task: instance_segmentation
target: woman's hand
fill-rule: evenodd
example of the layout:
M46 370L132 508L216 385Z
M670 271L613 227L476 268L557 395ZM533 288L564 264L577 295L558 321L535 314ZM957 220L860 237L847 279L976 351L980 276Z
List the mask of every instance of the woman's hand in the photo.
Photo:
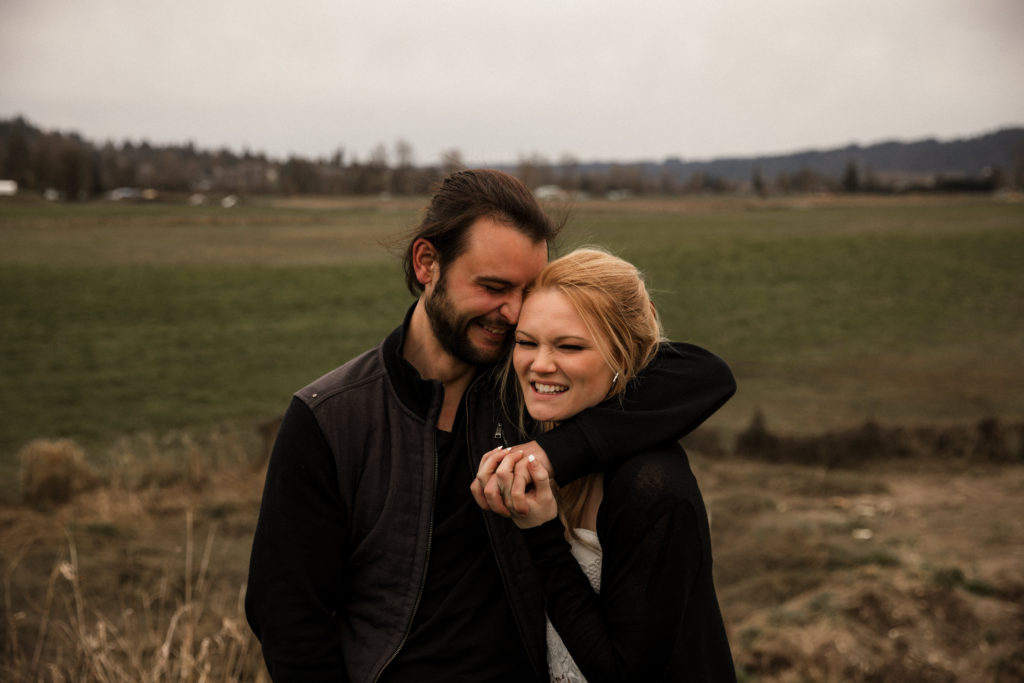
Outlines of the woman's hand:
M471 484L471 492L475 500L480 507L506 517L511 517L512 499L511 492L515 476L515 465L525 457L524 450L500 447L486 453L482 458L476 477Z
M548 473L545 468L541 466L533 454L522 461L526 464L526 469L532 479L532 485L520 492L513 490L511 495L513 508L516 512L512 517L516 525L522 529L538 526L555 518L558 513L557 502L554 496L553 485Z
M553 476L551 465L545 452L535 440L512 448L497 448L487 453L482 457L476 477L471 484L471 492L475 500L480 507L509 518L512 513L512 499L510 494L523 493L532 480L524 455L533 455L535 459L547 472L549 476ZM503 462L510 456L511 460L507 463ZM526 510L520 510L524 515Z
M494 449L483 456L476 477L471 485L471 493L480 507L513 519L522 528L534 526L554 518L558 514L549 474L546 455L534 441L519 447Z

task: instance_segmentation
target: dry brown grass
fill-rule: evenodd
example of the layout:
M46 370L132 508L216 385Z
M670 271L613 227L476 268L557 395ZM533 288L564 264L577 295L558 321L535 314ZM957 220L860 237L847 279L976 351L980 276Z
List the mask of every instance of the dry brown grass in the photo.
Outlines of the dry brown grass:
M20 482L23 501L34 506L65 503L76 493L88 489L97 483L96 473L86 464L85 451L70 439L53 440L39 439L31 442L21 449L16 456L21 465Z
M0 681L94 681L98 683L267 680L258 645L245 622L243 605L247 552L260 492L258 458L251 441L217 430L201 439L180 432L159 437L143 434L120 440L107 456L109 463L96 477L104 483L45 508L12 506L0 508L0 557L3 561ZM42 463L61 474L69 467L55 465L66 461L85 468L84 453L73 442L43 442L32 445L25 463Z
M218 522L204 523L205 537L197 535L197 518L197 499L166 490L135 494L106 491L82 496L73 506L50 518L33 515L17 519L4 515L5 543L16 544L4 567L4 656L0 678L12 681L94 681L98 683L128 682L267 680L257 643L246 625L243 609L244 565L226 571L232 580L224 581L223 554L216 552L221 541ZM180 525L177 544L156 540L145 550L135 544L143 533L167 534L169 523L159 517L173 518ZM38 571L48 554L54 556L48 575ZM154 546L163 546L164 552L153 557Z
M195 556L192 511L187 512L185 564L181 575L166 574L157 584L124 601L124 606L115 615L104 611L87 598L83 586L77 544L71 532L67 533L66 557L55 562L47 580L44 601L35 617L13 607L11 579L17 572L19 556L6 568L4 588L6 625L5 660L2 670L6 681L76 681L104 683L128 682L268 680L258 658L258 646L245 624L241 590L234 605L226 605L210 593L209 565L215 534L209 532L200 558ZM168 588L183 580L183 596L174 596Z
M716 583L741 680L751 683L822 681L960 681L986 683L1019 680L1024 668L1024 525L1017 511L1024 492L1024 466L982 456L939 459L922 451L899 460L870 453L843 467L781 460L776 462L739 457L715 432L703 431L687 444L708 505L715 551ZM0 569L3 579L0 681L266 681L258 644L245 623L242 605L249 550L262 487L263 450L256 427L244 448L231 433L202 439L183 434L132 437L119 443L105 484L43 511L23 505L0 507ZM975 441L992 432L968 424L961 430ZM894 427L874 425L872 434L898 434ZM796 444L795 437L773 433L780 441Z
M66 547L49 572L42 603L15 604L13 580L19 575L19 561L24 559L30 547L20 548L9 562L4 573L4 650L3 679L11 681L87 681L99 683L130 682L267 680L259 655L259 647L245 623L242 588L232 602L211 592L210 563L216 536L215 528L210 528L200 554L194 536L194 512L189 510L185 513L184 565L177 570L171 568L152 585L120 598L120 609L104 608L109 595L92 599L84 583L78 545L72 532L65 527Z

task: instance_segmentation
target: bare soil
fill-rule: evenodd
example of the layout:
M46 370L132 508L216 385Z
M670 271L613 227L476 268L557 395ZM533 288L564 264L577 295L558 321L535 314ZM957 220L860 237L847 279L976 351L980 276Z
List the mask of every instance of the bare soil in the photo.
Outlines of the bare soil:
M693 462L711 511L718 591L738 668L750 681L1024 681L1024 523L1020 516L1020 501L1024 495L1024 467L1017 465L966 465L923 461L877 464L858 470L841 470L700 456Z

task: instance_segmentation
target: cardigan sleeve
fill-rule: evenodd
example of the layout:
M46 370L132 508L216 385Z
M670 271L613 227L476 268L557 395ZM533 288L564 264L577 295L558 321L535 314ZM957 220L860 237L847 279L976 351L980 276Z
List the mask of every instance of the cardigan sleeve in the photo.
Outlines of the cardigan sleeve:
M623 394L584 411L556 428L537 437L537 441L547 454L559 484L564 485L587 473L605 470L636 454L663 443L677 441L688 434L726 403L737 389L731 370L723 360L701 347L686 343L666 342L661 344L655 358L627 388Z
M670 665L674 646L680 639L684 616L705 560L697 513L688 499L648 502L633 496L626 506L616 502L614 507L603 505L598 529L602 547L602 581L599 595L593 590L565 540L561 522L556 519L541 526L523 531L532 559L541 577L548 617L588 682L659 680Z
M346 530L333 456L310 408L294 397L284 417L269 463L261 506L251 553L245 608L248 622L261 643L264 659L274 683L285 681L347 681L336 617L341 602L344 567Z

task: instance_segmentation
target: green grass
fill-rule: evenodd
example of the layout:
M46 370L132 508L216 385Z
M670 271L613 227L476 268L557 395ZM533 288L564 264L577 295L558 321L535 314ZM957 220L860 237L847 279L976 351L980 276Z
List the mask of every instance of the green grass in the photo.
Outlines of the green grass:
M67 436L97 449L120 434L208 426L221 421L255 419L283 411L293 390L366 348L398 324L411 299L404 291L397 259L382 246L415 223L422 199L401 203L266 203L229 211L181 206L0 204L0 411L0 474L13 472L12 454L30 438ZM559 251L586 243L601 243L645 270L670 337L699 343L721 354L736 371L740 392L714 419L729 430L746 425L755 409L764 410L770 426L809 432L871 418L896 421L973 420L986 415L1018 418L1024 411L1024 277L1024 205L988 200L935 200L831 202L585 202L575 206Z
M0 310L6 325L0 362L3 377L0 410L13 420L4 420L0 440L5 451L31 436L68 436L95 443L115 434L151 429L162 430L282 412L291 391L357 353L395 327L410 296L401 289L397 267L355 264L344 267L312 266L78 266L62 268L17 265L0 269L0 286L5 294Z
M1024 210L1015 206L891 206L880 208L868 205L782 211L724 211L691 215L669 214L595 222L594 238L640 266L649 276L670 337L709 339L750 361L816 360L889 351L918 352L962 342L965 330L975 330L982 343L1021 333L1024 322Z

